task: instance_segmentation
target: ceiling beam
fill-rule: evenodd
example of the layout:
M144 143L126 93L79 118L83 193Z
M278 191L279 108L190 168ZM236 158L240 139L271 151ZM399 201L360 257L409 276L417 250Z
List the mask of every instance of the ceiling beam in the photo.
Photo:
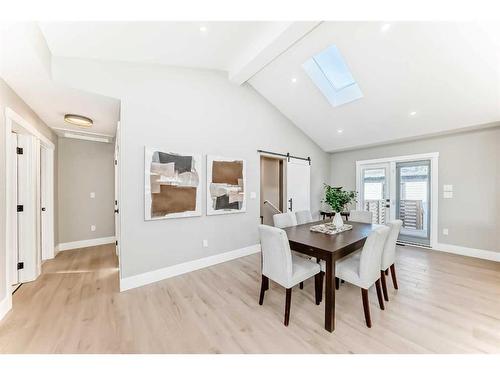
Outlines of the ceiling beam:
M247 50L243 57L229 69L229 81L240 85L247 81L261 70L318 26L322 22L291 22L284 25L269 36L266 40L261 42L259 46L254 46L253 50Z

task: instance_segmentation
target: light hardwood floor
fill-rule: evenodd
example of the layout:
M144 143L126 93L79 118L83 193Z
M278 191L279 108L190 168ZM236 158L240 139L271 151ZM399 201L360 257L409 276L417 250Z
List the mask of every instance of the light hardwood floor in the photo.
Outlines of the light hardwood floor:
M379 310L375 292L370 290L373 329L365 326L359 289L344 283L337 295L336 331L332 335L323 329L324 305L315 306L313 280L306 282L303 290L293 289L290 327L282 325L285 293L283 289L272 282L262 307L258 305L260 280L259 255L253 255L119 294L117 263L113 246L105 245L91 248L61 252L55 259L43 264L43 273L36 282L24 284L13 296L13 309L0 324L0 352L5 353L439 353L500 352L500 264L491 262L409 247L399 248L397 264L399 291L394 291L389 278L390 301L384 311Z

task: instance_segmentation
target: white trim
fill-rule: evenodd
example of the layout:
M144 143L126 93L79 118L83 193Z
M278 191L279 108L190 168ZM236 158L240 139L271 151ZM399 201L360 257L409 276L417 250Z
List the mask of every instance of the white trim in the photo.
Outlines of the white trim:
M8 295L1 301L0 302L0 321L4 318L7 313L11 310L12 306L12 293L9 291ZM10 299L9 297L10 295Z
M465 256L483 259L500 262L500 252L488 250L477 249L465 247L449 244L441 243L437 243L435 248L433 246L432 250L450 253Z
M393 161L401 162L402 161L411 161L425 159L430 159L439 157L439 152L433 152L431 153L417 154L397 156L375 159L356 161L356 166L360 165L380 163L385 163Z
M55 147L51 140L50 140L42 134L39 131L23 118L9 107L6 107L5 112L6 120L14 121L21 126L28 132L33 135L46 145L49 148L54 149ZM11 122L9 122L10 127L9 128L9 135L12 128Z
M431 209L431 221L430 244L432 248L436 247L438 236L438 223L439 187L438 172L439 164L439 152L397 156L382 158L356 161L356 191L361 193L361 172L362 166L374 164L380 164L387 163L391 164L390 173L391 171L391 178L395 173L395 163L399 162L421 160L430 160L431 164L431 189L430 193ZM395 192L391 192L391 206L393 206L395 202ZM361 199L358 199L357 205L357 209L361 209ZM391 184L391 191L396 185ZM391 213L395 212L391 207Z
M77 241L65 243L61 243L56 246L56 252L88 247L102 245L112 243L116 240L115 236L111 236L109 237L97 238L93 239Z
M232 260L260 252L260 245L256 244L243 248L207 257L194 260L179 264L144 273L120 279L120 291L124 291L142 286L176 276L214 265Z

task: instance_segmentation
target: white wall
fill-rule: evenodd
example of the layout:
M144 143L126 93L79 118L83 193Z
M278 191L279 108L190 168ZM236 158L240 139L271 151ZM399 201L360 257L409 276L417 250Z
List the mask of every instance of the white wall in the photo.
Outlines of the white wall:
M259 155L256 149L262 149L311 157L311 207L317 214L323 194L322 185L329 180L329 155L324 152L269 103L248 85L238 86L229 82L225 73L220 72L130 64L111 63L59 58L54 60L53 72L55 78L80 88L121 99L121 214L122 218L121 239L121 276L127 277L248 246L258 243L259 195L253 201L249 197L250 192L259 192ZM247 213L205 217L205 170L202 174L203 217L198 217L144 222L144 146L155 146L165 150L240 157L247 159ZM210 247L202 248L202 239L207 239Z
M355 161L397 156L434 152L439 152L439 161L438 242L441 243L476 249L500 252L500 127L491 128L381 146L336 153L331 155L331 184L354 190L356 186ZM454 197L450 199L443 199L443 184L453 184ZM449 230L448 236L441 233L445 227Z
M58 145L58 167L59 201L59 243L65 243L114 236L114 144L63 138L59 138ZM95 225L95 231L91 231L91 225ZM95 198L90 197L91 192L95 193Z

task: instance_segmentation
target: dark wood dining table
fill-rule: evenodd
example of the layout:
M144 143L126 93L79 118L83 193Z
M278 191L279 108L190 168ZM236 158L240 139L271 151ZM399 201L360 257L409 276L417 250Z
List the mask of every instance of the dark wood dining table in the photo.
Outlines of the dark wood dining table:
M326 269L325 276L326 280L325 297L325 329L330 332L333 332L335 328L335 289L334 285L335 277L335 265L336 261L361 248L364 244L367 237L374 228L372 224L359 223L355 222L344 222L353 226L351 230L332 235L310 231L310 226L328 222L332 220L324 220L295 226L284 228L287 234L291 249L326 262Z

